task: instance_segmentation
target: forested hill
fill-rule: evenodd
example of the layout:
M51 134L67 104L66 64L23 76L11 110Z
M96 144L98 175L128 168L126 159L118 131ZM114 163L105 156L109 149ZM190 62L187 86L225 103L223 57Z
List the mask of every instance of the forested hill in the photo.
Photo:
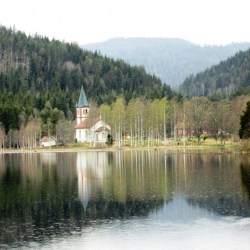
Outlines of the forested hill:
M2 120L8 120L3 114L17 113L21 110L27 117L35 107L38 111L43 109L47 100L52 108L56 108L64 112L66 117L70 116L74 111L81 85L83 85L89 100L98 104L105 103L112 103L118 95L123 95L126 101L136 97L142 97L150 99L166 97L171 98L173 93L170 87L163 85L159 78L146 73L143 67L133 67L120 60L115 60L90 52L84 50L77 45L62 42L55 40L50 41L48 38L36 35L35 37L27 36L22 32L0 26L0 105Z
M181 86L180 89L181 93L189 97L196 96L212 96L213 98L224 97L229 97L232 95L236 95L245 94L250 92L250 50L243 52L239 52L234 56L208 69L203 72L196 74L198 75L188 77Z
M172 86L179 86L189 75L198 73L213 65L217 64L221 61L226 59L241 50L245 50L250 48L250 43L246 43L232 44L224 46L204 46L196 45L182 39L166 38L115 38L102 43L84 45L81 47L94 51L100 51L101 54L113 57L115 59L120 58L133 65L143 65L148 72L152 73L161 78L162 81Z

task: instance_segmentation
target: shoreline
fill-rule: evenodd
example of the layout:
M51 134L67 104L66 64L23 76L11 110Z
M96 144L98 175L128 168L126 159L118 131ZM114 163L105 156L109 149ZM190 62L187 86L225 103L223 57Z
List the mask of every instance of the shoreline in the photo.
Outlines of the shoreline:
M20 154L25 153L23 154L45 153L59 153L82 152L110 152L123 151L146 150L182 150L184 149L189 150L193 150L216 151L220 151L222 150L235 152L240 151L240 148L238 144L222 145L224 144L215 144L217 145L211 144L213 145L190 145L186 146L180 145L167 145L143 147L134 147L124 146L120 148L118 147L98 147L94 148L88 147L90 148L82 147L76 147L54 148L45 148L23 149L1 149L0 151L0 155L3 154Z

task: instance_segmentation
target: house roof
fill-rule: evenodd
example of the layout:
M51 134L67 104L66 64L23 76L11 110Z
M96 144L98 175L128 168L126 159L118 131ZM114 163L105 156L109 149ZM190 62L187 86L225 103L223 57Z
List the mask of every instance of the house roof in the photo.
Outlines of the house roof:
M54 137L44 136L40 139L40 142L47 142L52 140L56 140Z
M76 105L76 108L87 107L89 107L89 104L87 100L85 92L83 88L83 87L82 85L81 90L78 102Z
M45 136L41 138L40 141L41 142L47 142L49 138L48 136Z
M87 119L86 119L79 124L75 126L75 129L88 129L95 125L100 119L95 119L89 118Z

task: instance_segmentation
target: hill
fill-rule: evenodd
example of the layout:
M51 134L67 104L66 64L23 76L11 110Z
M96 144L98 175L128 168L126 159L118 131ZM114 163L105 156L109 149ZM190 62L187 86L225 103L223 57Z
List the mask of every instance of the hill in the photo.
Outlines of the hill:
M211 66L220 62L235 54L236 52L250 48L250 43L246 43L232 44L224 46L200 46L181 39L169 38L115 38L102 43L98 43L85 45L81 47L93 51L97 51L104 55L117 59L119 58L133 65L143 65L148 73L154 74L164 82L172 87L177 87L190 75L200 72Z
M234 56L200 73L191 76L186 79L180 87L180 92L188 97L197 96L209 96L213 98L228 97L235 95L246 94L250 92L250 49L244 52L239 52Z
M40 111L44 109L56 109L63 112L66 118L74 117L75 107L81 85L84 87L90 101L98 104L105 103L112 103L119 95L123 95L126 101L136 97L142 97L148 99L161 98L165 96L171 98L174 93L169 86L163 85L159 78L147 74L143 68L136 66L132 67L121 60L115 60L81 49L78 45L74 44L65 43L55 40L50 41L48 38L36 35L35 37L27 36L22 32L0 26L0 120L4 125L7 132L11 128L18 127L20 122L20 112L27 119L34 109Z

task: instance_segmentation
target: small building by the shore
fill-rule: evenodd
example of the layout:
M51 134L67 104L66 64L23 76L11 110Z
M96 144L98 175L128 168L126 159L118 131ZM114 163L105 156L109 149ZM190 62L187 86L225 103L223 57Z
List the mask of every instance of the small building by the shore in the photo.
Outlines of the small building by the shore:
M40 141L40 146L43 147L51 147L56 145L57 143L57 142L56 138L55 138L51 136L52 137L46 136L45 136L41 138Z

